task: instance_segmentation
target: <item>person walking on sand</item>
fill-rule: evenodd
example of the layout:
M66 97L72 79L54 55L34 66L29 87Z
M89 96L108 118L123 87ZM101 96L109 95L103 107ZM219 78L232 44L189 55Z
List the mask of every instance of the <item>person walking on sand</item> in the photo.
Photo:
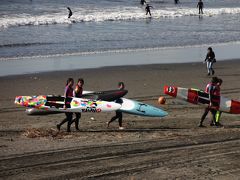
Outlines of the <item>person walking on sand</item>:
M69 97L73 97L73 86L74 82L73 78L68 78L65 89L64 95L65 99L65 103L64 108L70 107L69 106L69 104L67 104L67 98ZM73 113L69 112L67 112L65 113L66 117L60 124L57 124L57 129L60 131L61 126L67 122L67 132L71 132L70 128L71 126L72 121Z
M208 50L206 57L204 61L205 62L207 62L207 66L208 76L212 74L213 76L215 73L215 71L213 69L213 63L217 62L216 61L215 56L215 54L211 47L209 47Z
M204 127L203 125L203 121L204 121L209 112L210 111L212 115L212 120L210 126L216 125L216 113L219 107L220 103L220 88L217 83L219 82L219 79L217 77L213 77L210 83L208 83L206 87L205 92L209 94L209 98L210 102L209 106L206 108L201 118L201 120L199 124L199 127ZM217 95L218 97L218 98L216 97Z
M68 11L69 11L68 18L70 18L73 14L70 8L71 7L67 7Z
M147 15L149 14L151 18L151 10L149 9L154 8L148 4L147 4L145 8L146 12L146 16Z
M84 80L81 78L79 78L76 86L73 92L73 96L79 98L83 97L82 96L83 90ZM75 113L76 117L76 118L73 119L71 123L71 125L74 121L75 123L75 129L78 130L79 130L79 121L81 117L81 113Z
M107 121L107 127L109 127L111 123L117 119L118 119L119 125L119 129L122 130L125 128L122 126L122 112L117 110L116 113L117 114L113 117L111 119L108 123ZM120 90L124 90L125 88L125 86L123 82L119 82L118 85L118 89ZM123 103L122 99L119 99L114 102L121 104Z
M198 4L197 5L198 9L199 7L199 14L203 14L203 9L204 5L202 1L203 0L199 0Z

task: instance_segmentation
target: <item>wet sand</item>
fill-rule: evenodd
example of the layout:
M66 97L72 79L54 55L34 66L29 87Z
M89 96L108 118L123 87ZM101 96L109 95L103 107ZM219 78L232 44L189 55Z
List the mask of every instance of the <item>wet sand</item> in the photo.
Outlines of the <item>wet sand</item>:
M240 175L240 117L236 115L222 114L222 121L224 128L209 127L209 116L205 122L206 128L197 128L200 117L203 112L203 107L192 105L167 97L167 104L159 106L157 102L158 97L163 95L163 85L171 85L200 88L204 89L210 78L206 76L206 67L201 63L187 63L185 64L165 64L111 67L91 69L43 73L15 76L1 77L0 98L0 168L0 177L4 179L24 179L31 178L40 179L59 178L66 179L71 178L75 179L86 178L111 179L194 179L238 179ZM64 118L63 114L44 116L27 116L24 112L24 108L16 107L13 102L16 95L62 94L67 77L73 77L76 81L80 76L85 79L84 90L105 90L114 89L119 81L124 81L129 92L126 97L134 99L160 107L169 112L169 116L162 119L158 118L141 117L124 114L124 125L126 129L122 131L118 130L117 122L111 124L110 128L106 128L106 123L115 113L89 114L83 114L80 126L80 132L76 132L73 125L71 133L66 133L66 124L58 134L56 130L56 124ZM240 60L219 62L215 65L216 75L223 79L222 94L227 97L238 99L240 94ZM91 117L96 118L91 121Z

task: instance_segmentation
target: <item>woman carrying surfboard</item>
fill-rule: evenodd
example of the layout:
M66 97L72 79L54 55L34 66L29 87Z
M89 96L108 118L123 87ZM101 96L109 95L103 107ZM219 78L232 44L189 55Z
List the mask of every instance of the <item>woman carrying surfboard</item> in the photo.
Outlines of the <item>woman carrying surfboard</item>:
M107 127L109 127L112 122L118 119L119 125L119 129L122 130L125 128L123 127L122 126L122 112L120 111L116 111L116 115L113 117L111 119L108 123L107 121ZM120 90L124 90L125 88L125 86L123 82L119 82L118 85L118 89ZM119 99L114 102L121 104L123 103L122 99Z
M76 86L73 92L74 97L81 98L82 96L83 90L84 80L81 78L79 78ZM81 117L81 113L76 113L75 112L76 118L73 119L71 123L71 125L74 121L75 123L75 129L78 130L79 130L79 121Z
M67 132L70 132L71 131L70 128L72 121L73 113L71 112L67 112L65 113L66 117L60 124L57 124L57 129L60 131L61 126L67 122L68 123L67 126ZM64 96L67 100L67 97L73 97L73 87L72 89L74 82L73 78L68 78L65 89ZM65 99L65 103L64 108L67 108L68 105Z

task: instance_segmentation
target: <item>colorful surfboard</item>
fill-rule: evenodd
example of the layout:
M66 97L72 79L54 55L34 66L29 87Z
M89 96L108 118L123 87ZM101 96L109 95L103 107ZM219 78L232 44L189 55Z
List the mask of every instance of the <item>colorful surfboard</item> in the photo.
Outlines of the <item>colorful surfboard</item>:
M121 106L120 104L113 102L102 101L96 100L92 100L80 98L69 98L71 97L66 98L59 96L50 96L52 95L47 96L43 95L44 96L17 96L15 99L15 104L26 107L31 108L33 108L47 111L62 112L95 112L93 113L115 111L119 109Z
M163 117L168 115L168 113L161 109L144 103L128 99L124 98L122 98L117 102L120 103L122 105L119 111L130 114L142 116L155 117Z
M193 89L184 88L173 86L164 86L164 93L171 96L188 102L194 104L200 104L209 105L210 103L209 94L204 92L204 91L197 89ZM222 96L213 96L213 98L218 99L219 99L220 104L219 105L219 111L220 111L233 114L240 114L240 101L229 99Z

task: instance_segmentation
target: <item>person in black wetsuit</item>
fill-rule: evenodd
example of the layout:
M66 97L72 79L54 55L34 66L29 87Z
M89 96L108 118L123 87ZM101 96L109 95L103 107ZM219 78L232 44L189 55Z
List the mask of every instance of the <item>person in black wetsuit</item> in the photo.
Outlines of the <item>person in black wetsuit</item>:
M199 7L199 14L203 14L203 9L204 5L202 1L203 0L199 0L198 4L197 5L198 9Z
M175 0L175 4L178 4L179 2L179 0Z
M151 16L151 12L150 9L153 8L153 7L148 4L147 4L145 9L146 11L146 15L150 14L149 15Z
M67 81L64 94L65 99L65 103L64 108L66 108L70 105L67 104L67 97L73 97L73 90L72 85L73 87L74 82L73 78L69 78ZM60 131L61 126L65 123L68 122L67 127L67 132L68 132L72 131L70 129L72 121L73 113L71 112L67 112L65 113L66 117L60 124L57 124L57 129Z
M73 14L70 8L71 7L67 7L67 8L69 12L68 18L70 18Z
M142 5L144 5L146 2L146 0L141 0L140 3Z
M107 121L107 127L109 127L110 123L111 123L117 119L118 119L119 125L119 129L122 130L125 128L123 127L122 126L122 112L118 111L116 111L116 115L113 117L112 118L108 123ZM118 89L121 90L125 89L125 86L123 82L119 82L118 85ZM123 103L122 100L123 99L119 99L114 102L121 104Z

